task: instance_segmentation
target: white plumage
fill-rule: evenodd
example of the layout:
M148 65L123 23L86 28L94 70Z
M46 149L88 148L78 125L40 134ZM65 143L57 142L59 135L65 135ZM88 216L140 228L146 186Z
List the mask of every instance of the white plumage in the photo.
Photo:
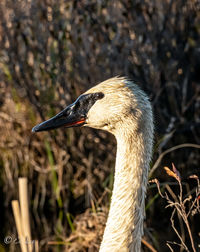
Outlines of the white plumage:
M100 252L137 252L141 251L141 240L143 233L143 228L146 186L147 186L149 165L152 153L153 137L153 118L151 105L145 93L133 82L125 78L120 77L116 77L107 80L95 86L86 92L83 97L78 100L70 107L70 106L53 118L33 128L33 131L37 131L46 130L62 126L62 124L69 127L73 126L82 125L105 130L111 133L116 137L117 143L117 149L114 182L110 208L105 230L100 248ZM87 113L82 112L88 102ZM80 116L76 121L70 117L74 114L73 118ZM95 94L103 93L103 97ZM94 99L89 103L87 99ZM82 110L79 109L82 105Z
M131 81L124 78L117 77L108 80L87 91L86 93L97 92L103 92L106 96L94 104L88 113L87 126L106 130L115 135L117 142L117 150L115 170L114 183L110 208L109 214L100 249L100 252L121 252L125 251L138 252L141 250L141 240L143 233L143 227L145 200L146 189L148 178L149 163L151 159L153 138L153 118L151 105L145 93L135 84Z

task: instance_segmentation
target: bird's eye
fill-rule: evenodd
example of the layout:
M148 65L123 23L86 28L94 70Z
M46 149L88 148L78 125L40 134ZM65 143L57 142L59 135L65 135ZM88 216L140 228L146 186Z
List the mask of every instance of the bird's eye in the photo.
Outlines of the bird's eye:
M98 99L102 99L104 96L105 95L101 92L97 92L99 93L96 93L96 98Z

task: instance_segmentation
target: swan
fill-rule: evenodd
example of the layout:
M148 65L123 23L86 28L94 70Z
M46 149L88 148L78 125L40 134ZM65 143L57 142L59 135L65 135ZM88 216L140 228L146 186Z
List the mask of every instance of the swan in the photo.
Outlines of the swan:
M78 97L75 102L53 117L48 120L37 125L31 130L34 132L44 131L62 127L69 127L86 126L98 129L106 130L114 135L117 141L117 149L113 189L109 213L102 241L100 247L100 252L137 252L141 251L141 241L143 233L143 223L145 215L145 198L148 176L149 164L151 160L152 152L154 126L153 121L152 107L146 94L134 82L127 78L123 77L114 77L103 82L93 87Z

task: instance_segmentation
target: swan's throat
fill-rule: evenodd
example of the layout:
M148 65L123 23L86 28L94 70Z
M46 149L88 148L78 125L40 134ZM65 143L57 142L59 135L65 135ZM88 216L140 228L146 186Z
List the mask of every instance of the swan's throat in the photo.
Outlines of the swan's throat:
M110 251L114 252L121 251L119 252L128 251L140 252L141 247L141 239L143 232L144 209L145 205L145 197L149 163L151 154L151 144L145 143L143 134L138 133L136 137L136 134L126 135L117 138L117 153L115 171L115 176L112 196L109 214L100 250L100 252Z

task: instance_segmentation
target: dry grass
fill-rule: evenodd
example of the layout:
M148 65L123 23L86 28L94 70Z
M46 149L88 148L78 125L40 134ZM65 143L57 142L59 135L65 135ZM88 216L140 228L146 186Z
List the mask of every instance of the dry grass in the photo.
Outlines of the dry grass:
M200 62L199 40L200 34L199 23L200 17L199 12L200 6L198 0L156 1L137 1L117 0L114 5L109 1L97 1L33 0L27 1L1 0L0 5L0 95L0 154L1 220L3 228L0 245L12 251L12 247L5 244L3 240L6 235L17 235L12 214L11 201L18 196L16 192L18 177L23 176L28 178L31 224L33 239L39 238L41 251L55 250L59 248L58 242L64 242L74 236L69 245L75 248L77 244L86 250L96 249L101 238L97 237L91 241L92 233L90 228L86 232L90 236L79 239L83 232L77 221L91 219L91 225L86 223L83 227L94 227L96 233L99 218L101 214L107 212L112 188L115 153L115 139L106 133L88 129L76 129L60 130L34 135L30 131L34 125L51 116L72 102L81 93L92 85L112 76L121 74L137 80L150 97L154 108L156 131L154 156L152 162L151 176L159 179L162 191L167 179L161 168L175 163L182 177L183 191L183 201L191 194L193 199L185 204L190 204L194 199L196 184L195 179L187 179L194 174L200 177L199 168L200 159L199 150L200 139L198 131L200 124L199 74ZM166 240L181 243L176 233L171 231L171 208L165 209L165 200L160 197L154 185L150 185L148 190L145 229L145 240L158 251L167 252ZM191 239L184 238L184 233L188 232L176 211L173 217L175 226L187 247L192 250ZM195 246L199 243L198 213L189 217L189 223ZM174 182L167 182L176 197L172 200L179 199L178 182ZM183 251L182 246L176 246L176 251ZM48 241L54 241L57 245L48 245ZM143 251L148 251L147 247L143 246ZM94 208L90 202L94 202ZM90 209L95 209L97 213Z
M180 242L171 241L167 241L167 245L170 249L170 251L177 251L177 247L179 247L180 251L184 251L191 252L189 251L197 252L197 243L199 245L195 234L193 233L190 221L190 219L194 217L194 215L200 215L200 207L199 203L200 195L200 186L199 177L195 175L191 175L188 179L194 179L196 182L196 188L193 192L189 191L189 193L185 195L183 193L183 187L186 187L182 182L180 174L176 167L172 163L172 170L167 167L164 168L167 174L175 179L178 183L179 189L179 193L174 192L172 188L167 184L166 187L167 192L163 194L160 188L159 181L156 179L150 181L156 183L159 193L162 198L166 200L167 204L166 203L166 208L172 208L172 211L170 219L171 224L172 228L177 236ZM179 223L175 225L176 220L175 215L177 215ZM190 241L190 245L186 240ZM185 238L188 236L190 238Z

